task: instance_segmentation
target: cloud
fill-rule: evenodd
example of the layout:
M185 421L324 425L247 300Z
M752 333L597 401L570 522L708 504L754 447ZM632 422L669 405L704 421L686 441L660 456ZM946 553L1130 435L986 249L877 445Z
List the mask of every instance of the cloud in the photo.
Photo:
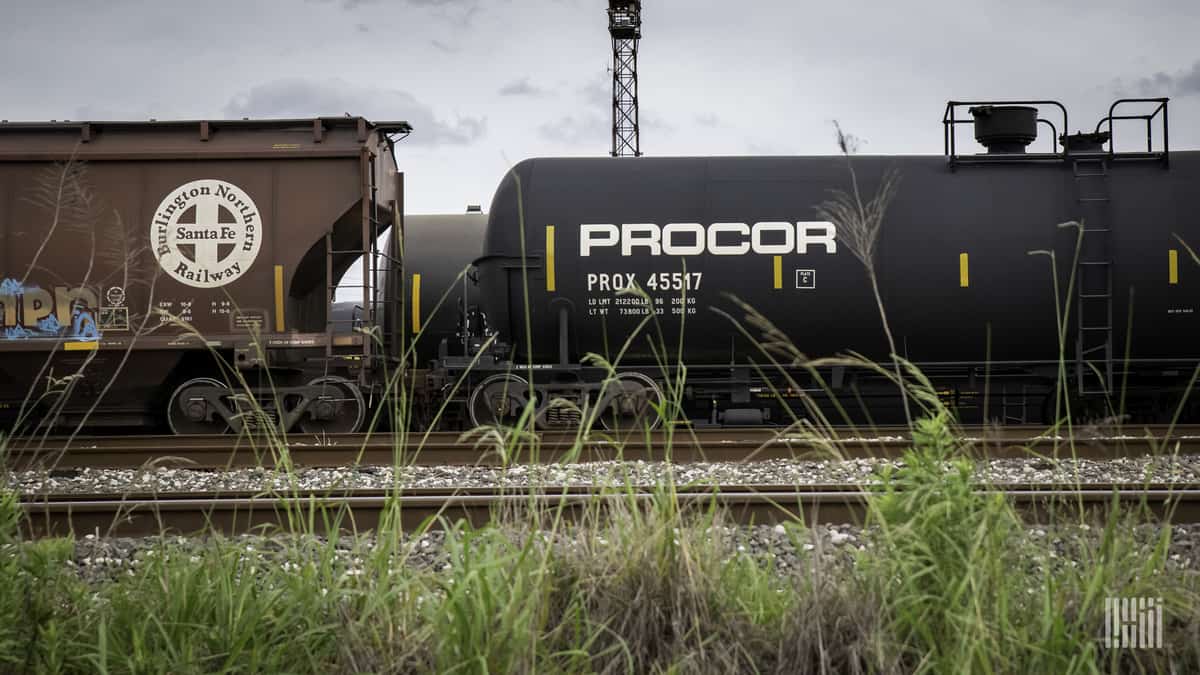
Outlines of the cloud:
M551 95L553 92L537 86L530 83L529 78L525 77L508 83L503 86L498 90L498 94L502 96L513 96L539 98Z
M486 133L486 118L458 117L452 122L438 118L430 106L419 101L411 94L401 90L355 84L339 79L316 81L297 78L285 78L261 84L235 96L222 110L226 118L306 118L320 116L361 115L371 119L404 119L412 124L414 131L407 143L418 145L467 145L479 139Z
M436 49L449 54L457 53L461 51L461 47L445 43L435 39L429 42L429 44Z
M337 3L344 11L355 12L361 8L377 6L384 7L390 4L399 4L413 8L428 9L432 15L443 19L453 24L463 27L469 26L481 9L479 0L402 0L398 3L390 2L386 3L381 0L308 0L309 2L330 3Z
M447 8L462 7L472 7L478 5L478 0L402 0L402 4L417 7ZM323 3L337 2L345 10L352 11L365 6L381 4L381 0L308 0Z
M585 104L591 107L603 109L609 109L612 104L612 77L607 75L594 78L579 89L579 93Z
M556 143L579 146L585 145L611 148L612 122L612 82L611 75L598 74L575 91L582 104L582 112L577 115L567 115L538 126L538 134L542 139ZM648 130L657 136L670 134L675 131L675 126L653 112L640 107L639 112L639 127L643 140Z
M781 149L778 145L768 143L764 143L752 140L745 140L744 145L747 155L756 156L766 156L782 154Z
M653 131L660 134L670 134L675 132L675 125L651 111L643 109L639 109L639 123L640 129Z
M1140 96L1147 97L1170 95L1171 96L1184 96L1200 94L1200 59L1188 69L1179 71L1173 75L1161 71L1147 77L1140 78L1133 83L1132 88L1133 92ZM1130 87L1118 82L1117 90L1122 94L1126 93Z
M610 145L611 123L599 115L587 114L580 116L568 115L543 124L538 127L538 135L546 141L568 145L594 145L598 148L605 148Z
M598 148L609 148L611 144L611 80L608 76L597 75L576 89L576 94L583 103L583 111L576 115L566 115L542 124L537 128L538 135L544 140L555 143L574 146L594 146Z
M712 113L696 114L694 117L695 122L701 126L713 128L723 126L724 124L720 117Z
M593 78L586 84L580 87L577 92L583 104L587 108L601 112L607 118L611 116L613 102L612 95L612 80L611 75L604 75ZM674 132L674 125L643 106L639 106L639 127L644 130L648 129L663 132Z
M151 118L158 118L162 115L149 105L145 105L128 101L114 101L112 105L99 105L91 103L76 108L71 119L78 121L127 120L147 120Z

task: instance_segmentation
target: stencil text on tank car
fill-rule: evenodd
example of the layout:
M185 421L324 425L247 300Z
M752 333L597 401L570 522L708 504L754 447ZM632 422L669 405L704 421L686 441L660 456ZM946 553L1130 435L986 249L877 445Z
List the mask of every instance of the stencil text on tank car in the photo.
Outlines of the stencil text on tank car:
M262 228L260 212L248 193L232 183L216 179L203 179L189 182L170 191L157 208L151 224L150 235L159 264L167 274L181 283L198 288L214 288L223 286L243 276L254 262L260 249Z

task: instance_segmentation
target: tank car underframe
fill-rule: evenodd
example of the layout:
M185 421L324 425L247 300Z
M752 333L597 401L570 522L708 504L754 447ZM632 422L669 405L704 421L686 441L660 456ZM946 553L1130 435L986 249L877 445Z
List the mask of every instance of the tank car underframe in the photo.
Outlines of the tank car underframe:
M538 429L576 427L586 415L593 424L611 429L621 424L620 415L653 427L658 425L658 415L654 407L662 404L664 397L660 386L653 375L627 369L611 379L607 370L596 367L544 365L520 365L488 358L480 362L465 357L451 357L433 363L429 370L418 371L422 376L416 380L424 383L419 417L427 424L436 417L442 426L515 425L532 400L531 419Z
M1159 360L1131 362L1117 374L1122 387L1105 397L1076 397L1070 390L1072 362L1066 362L1064 393L1060 403L1057 386L1060 362L1048 361L1014 363L933 363L915 364L927 375L940 402L963 422L1008 424L1049 423L1066 414L1068 403L1073 419L1094 421L1121 416L1133 422L1168 421L1180 412L1185 420L1200 415L1195 395L1190 398L1191 408L1181 405L1195 363ZM889 424L903 421L896 384L881 373L838 366L815 369L790 368L780 372L748 365L687 365L686 380L678 397L681 416L697 426L787 425L819 415L833 425ZM535 426L542 429L578 425L585 414L592 414L597 427L606 427L602 411L623 403L623 389L613 387L610 371L604 368L555 364L519 364L503 361L471 365L466 358L441 361L427 374L432 407L444 403L464 407L463 420L470 425L515 423L529 401L533 401L532 415ZM679 369L644 366L618 369L617 377L641 377L653 383L654 406L665 405L666 381L679 381ZM495 416L481 420L480 401L484 410L496 410ZM454 402L445 400L451 390L459 392ZM502 379L507 386L496 389Z

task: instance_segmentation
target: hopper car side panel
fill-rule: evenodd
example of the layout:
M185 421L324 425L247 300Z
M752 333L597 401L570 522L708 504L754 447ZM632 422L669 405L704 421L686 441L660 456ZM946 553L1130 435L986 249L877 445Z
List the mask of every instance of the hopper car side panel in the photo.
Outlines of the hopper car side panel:
M276 383L306 382L304 372L356 374L361 369L365 347L360 335L329 336L329 284L370 248L362 235L390 226L396 172L389 139L360 118L301 121L66 125L0 124L0 230L4 238L0 277L0 372L7 376L0 397L11 408L52 372L59 376L87 365L67 407L78 416L119 372L118 385L98 409L112 419L158 413L173 384L189 377L221 377L221 370L208 352L244 368L280 368Z
M283 162L154 162L153 169L124 162L87 164L82 180L97 197L95 224L57 220L48 205L17 199L6 221L9 243L6 248L6 268L0 275L8 283L4 297L19 310L6 311L2 328L8 332L2 348L38 350L44 339L100 337L101 346L121 346L150 312L153 332L141 337L150 346L168 342L173 348L190 329L171 322L165 313L179 318L210 340L243 339L251 329L270 336L279 333L324 333L324 313L300 311L313 294L323 303L326 259L323 235L334 223L344 224L338 246L358 246L356 207L360 202L356 159L320 160L319 165ZM210 287L191 286L168 272L195 273L186 255L172 270L164 270L158 262L150 225L160 200L199 177L238 187L254 199L256 218L246 226L254 227L258 254L210 270L217 276L235 266L236 280ZM53 177L55 166L30 163L0 172L0 179L23 195L34 191L36 176ZM96 314L96 330L71 326L71 303L83 299ZM283 304L277 308L275 266L282 268ZM236 225L225 211L215 223L214 231ZM283 331L278 331L276 309L284 309ZM345 255L335 263L343 270L353 260ZM314 183L324 186L320 192L309 189Z

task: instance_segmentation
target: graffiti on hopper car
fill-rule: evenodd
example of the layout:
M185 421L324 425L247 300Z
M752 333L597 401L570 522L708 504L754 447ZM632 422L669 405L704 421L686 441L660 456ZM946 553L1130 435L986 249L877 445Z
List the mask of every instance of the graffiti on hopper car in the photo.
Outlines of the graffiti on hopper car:
M0 334L6 339L55 338L63 337L75 339L90 340L99 339L101 335L98 313L101 309L98 293L92 288L60 285L45 289L33 283L7 278L0 281Z

